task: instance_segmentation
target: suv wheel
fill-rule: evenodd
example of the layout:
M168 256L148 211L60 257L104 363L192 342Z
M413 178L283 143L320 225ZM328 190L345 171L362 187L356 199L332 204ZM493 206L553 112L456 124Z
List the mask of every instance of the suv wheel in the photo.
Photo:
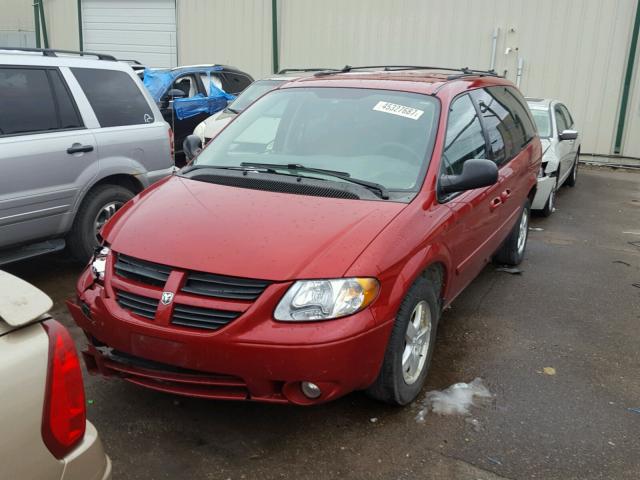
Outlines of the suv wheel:
M119 208L134 196L131 191L123 187L115 185L103 185L93 189L87 194L80 207L71 230L67 238L69 250L72 256L79 261L84 262L88 261L98 243L98 234L100 230Z
M367 394L377 400L396 405L405 405L413 401L419 394L425 382L435 343L437 326L440 314L439 304L434 286L428 279L421 277L415 281L402 302L392 331L379 375L373 385L367 390Z
M520 265L524 257L528 235L530 212L530 203L528 199L523 206L521 212L519 219L509 235L505 241L494 256L494 262L500 264L504 264L512 266Z

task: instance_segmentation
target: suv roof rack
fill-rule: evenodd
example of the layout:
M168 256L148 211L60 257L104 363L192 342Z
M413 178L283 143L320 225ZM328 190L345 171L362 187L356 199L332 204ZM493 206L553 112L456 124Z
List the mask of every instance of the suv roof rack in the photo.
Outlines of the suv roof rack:
M57 53L68 54L72 54L82 56L96 56L99 60L116 61L118 60L113 56L108 54L95 53L91 52L67 50L43 48L12 47L0 47L0 51L18 51L25 52L40 53L44 56L51 57L58 57Z
M278 75L287 74L287 73L304 72L315 72L332 71L332 69L322 68L285 68L287 69L282 69L275 73Z
M460 72L455 75L451 75L446 79L451 80L465 76L499 76L495 70L478 70L467 67L458 68L431 66L399 65L387 65L365 66L360 66L356 67L347 65L341 69L330 69L322 71L316 73L315 76L321 76L342 73L347 73L356 70L375 70L392 71L415 70L438 70L454 72Z

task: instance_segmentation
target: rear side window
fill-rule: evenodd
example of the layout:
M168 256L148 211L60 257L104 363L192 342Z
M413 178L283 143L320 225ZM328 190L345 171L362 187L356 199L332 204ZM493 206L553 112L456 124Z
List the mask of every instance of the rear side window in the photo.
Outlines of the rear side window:
M58 71L53 69L15 68L9 68L1 67L0 72L0 135L12 135L42 132L81 127L82 123L76 110L74 104Z
M132 78L127 74L121 71L81 68L72 68L73 73L84 91L96 115L101 127L123 126L150 123L154 121L154 115L146 99Z
M249 86L253 82L250 78L245 75L237 73L229 73L227 72L222 75L222 82L223 90L228 93L235 95L237 95Z
M510 87L490 87L490 88L474 91L473 95L480 109L484 124L488 134L493 158L499 166L506 163L518 154L522 149L537 133L531 117L518 92Z
M478 159L487 158L485 139L482 128L476 109L468 95L464 95L455 99L451 106L448 118L446 135L442 158L442 173L449 175L458 175L462 173L464 162L470 159Z

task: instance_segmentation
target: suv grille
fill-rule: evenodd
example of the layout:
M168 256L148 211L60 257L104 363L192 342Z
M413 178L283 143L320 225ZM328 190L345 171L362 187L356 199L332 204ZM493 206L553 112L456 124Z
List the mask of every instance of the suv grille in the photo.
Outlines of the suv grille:
M248 300L256 300L270 283L264 281L222 276L207 273L191 272L188 276L182 291L199 295L222 298Z
M164 286L168 278L171 271L170 267L138 259L118 253L115 265L115 273L121 277L156 286Z
M204 329L216 330L226 325L241 315L241 312L235 312L198 307L183 305L175 305L171 322L175 325Z
M151 319L154 319L158 305L158 300L143 296L121 291L116 291L116 302L123 308L129 310L133 313L140 316Z

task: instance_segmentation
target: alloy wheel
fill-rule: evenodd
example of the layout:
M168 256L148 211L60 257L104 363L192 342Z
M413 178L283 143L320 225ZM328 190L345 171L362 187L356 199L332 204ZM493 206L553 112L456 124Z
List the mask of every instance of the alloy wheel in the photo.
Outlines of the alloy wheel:
M427 301L420 301L414 308L410 317L405 335L405 347L402 356L402 368L404 381L409 385L414 384L419 378L425 366L428 355L431 342L432 326L431 312Z

